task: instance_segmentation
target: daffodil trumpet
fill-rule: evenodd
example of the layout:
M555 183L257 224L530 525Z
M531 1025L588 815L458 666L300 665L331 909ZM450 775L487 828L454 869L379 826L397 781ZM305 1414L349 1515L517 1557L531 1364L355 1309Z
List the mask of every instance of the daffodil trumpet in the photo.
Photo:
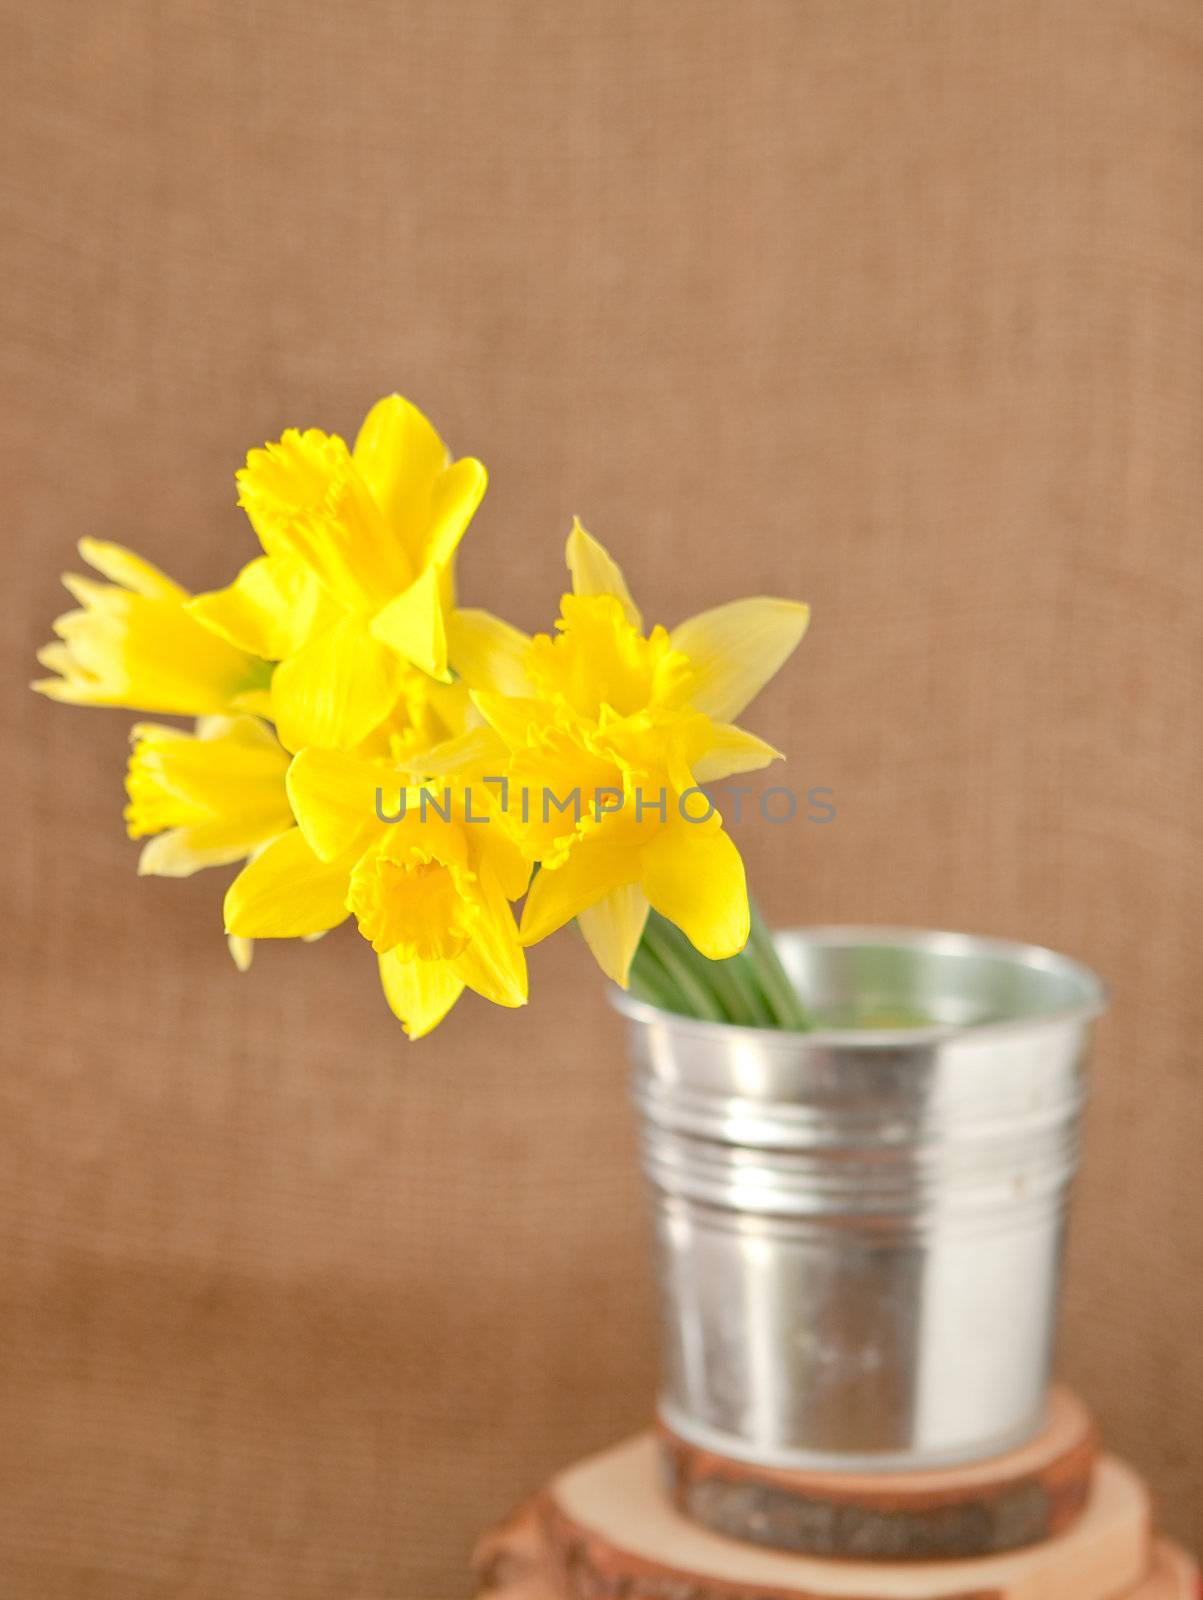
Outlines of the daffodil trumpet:
M805 605L758 597L720 606L669 629L645 624L617 563L577 521L566 542L570 583L553 630L529 636L489 613L456 604L457 551L487 487L484 467L472 457L455 458L418 408L394 394L373 405L350 446L335 433L293 429L249 454L236 482L257 545L229 585L196 595L120 545L85 538L79 552L103 579L67 577L78 608L60 617L39 659L52 675L33 686L54 700L194 719L192 726L138 722L129 764L127 830L144 841L140 871L180 877L208 867L239 867L224 897L225 929L236 963L246 969L255 939L313 939L350 920L374 952L386 1001L413 1039L431 1031L468 988L499 1006L522 1006L528 997L525 950L574 921L606 976L661 1006L722 1022L802 1029L808 1019L748 898L743 862L705 786L778 760L781 754L735 720L798 646L808 624Z

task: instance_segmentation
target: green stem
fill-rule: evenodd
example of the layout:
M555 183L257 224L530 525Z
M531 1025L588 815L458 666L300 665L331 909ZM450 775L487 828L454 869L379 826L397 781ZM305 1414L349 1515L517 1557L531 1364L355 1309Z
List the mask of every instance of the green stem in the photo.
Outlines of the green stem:
M770 933L755 903L750 901L751 927L748 947L767 998L780 1028L801 1031L813 1028L813 1020L782 965Z
M644 939L649 948L673 974L688 973L692 985L701 987L711 996L724 1021L733 1021L739 1012L739 996L725 976L706 970L711 964L701 958L685 936L672 924L652 912Z
M659 961L680 994L681 1008L687 1016L698 1016L710 1022L731 1022L713 986L684 955L665 939L654 946Z
M668 948L680 964L688 967L698 982L713 993L724 1013L724 1020L744 1025L772 1024L772 1017L757 988L754 976L742 954L720 961L710 961L695 949L684 933L663 918L657 917L651 925L653 949Z
M635 998L662 1009L682 1010L682 1002L678 989L665 971L655 952L647 943L642 942L632 963L629 980L629 991Z
M688 1015L714 1021L730 1021L715 992L713 984L708 984L689 961L674 947L671 940L659 936L662 931L659 927L652 928L649 916L649 926L652 935L649 947L678 992L678 1003L674 1008ZM644 930L644 943L648 943L648 931Z
M685 1015L746 1026L804 1030L814 1025L784 970L764 921L752 906L750 938L744 952L722 961L711 961L699 953L680 930L652 911L631 971L632 989L643 999Z
M747 1026L774 1027L778 1025L776 1015L766 996L763 985L760 981L756 963L750 951L746 949L730 959L729 965L738 969L745 1000L741 1021Z

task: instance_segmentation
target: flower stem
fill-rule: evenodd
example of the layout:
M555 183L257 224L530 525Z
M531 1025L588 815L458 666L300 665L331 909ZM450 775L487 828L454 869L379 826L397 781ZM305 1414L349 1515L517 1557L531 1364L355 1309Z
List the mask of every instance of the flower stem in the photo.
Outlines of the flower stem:
M724 961L712 961L700 954L676 927L652 911L631 971L632 992L651 1003L684 1015L745 1026L805 1030L814 1023L782 966L770 934L756 907L752 905L750 941L742 952Z
M646 942L641 945L631 969L629 980L629 992L637 999L662 1009L678 1009L680 1004L679 992L673 980L666 972L655 951Z
M668 981L669 1009L681 1011L688 1015L714 1021L730 1021L714 986L675 945L675 941L666 932L676 933L671 924L652 930L650 946L646 930L640 952L647 946Z

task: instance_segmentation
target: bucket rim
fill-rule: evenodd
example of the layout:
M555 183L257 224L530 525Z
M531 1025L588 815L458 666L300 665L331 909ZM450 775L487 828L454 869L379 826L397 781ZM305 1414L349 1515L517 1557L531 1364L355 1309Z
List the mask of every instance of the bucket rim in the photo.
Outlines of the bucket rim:
M1055 1010L977 1023L940 1022L913 1027L879 1028L824 1027L807 1030L760 1027L688 1016L639 999L612 982L606 986L609 1003L629 1021L645 1024L662 1023L678 1032L716 1039L771 1039L794 1045L855 1047L864 1050L895 1050L918 1047L955 1038L987 1039L1072 1023L1087 1023L1100 1017L1108 1007L1111 992L1103 979L1085 963L1046 946L989 935L902 925L821 924L789 926L772 930L774 941L801 940L818 945L894 944L937 955L973 955L998 957L1021 966L1071 979L1083 991L1081 1003Z

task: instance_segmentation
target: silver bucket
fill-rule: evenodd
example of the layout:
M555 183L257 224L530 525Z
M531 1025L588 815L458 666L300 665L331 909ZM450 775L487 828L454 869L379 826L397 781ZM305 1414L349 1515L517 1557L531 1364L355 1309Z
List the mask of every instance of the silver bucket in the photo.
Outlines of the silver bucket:
M663 1332L661 1416L678 1435L703 1448L768 1466L824 1470L918 1469L984 1458L1021 1443L1041 1427L1048 1392L1068 1191L1075 1168L1091 1023L1105 1005L1103 986L1091 971L1045 949L964 935L887 929L825 928L786 933L777 939L784 963L820 1026L812 1033L789 1033L689 1020L615 993L629 1026L644 1164L652 1195ZM930 1024L904 1028L873 1025L917 1014Z

